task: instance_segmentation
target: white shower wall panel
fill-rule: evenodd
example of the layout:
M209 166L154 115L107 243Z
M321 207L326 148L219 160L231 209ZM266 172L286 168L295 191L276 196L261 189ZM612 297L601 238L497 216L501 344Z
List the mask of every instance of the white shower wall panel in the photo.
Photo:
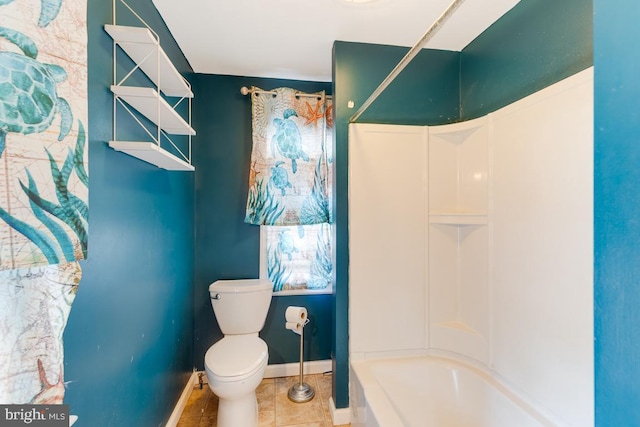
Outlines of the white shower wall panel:
M593 396L593 261L593 113L592 71L588 70L504 108L491 116L493 153L492 234L492 367L512 384L549 410L552 416L564 425L580 427L593 425L594 420L592 408Z
M350 217L349 222L350 244L350 317L350 350L354 357L370 357L377 353L381 354L409 352L426 349L426 236L427 222L426 173L427 159L426 132L423 127L409 126L359 125L350 127L350 166L349 189Z

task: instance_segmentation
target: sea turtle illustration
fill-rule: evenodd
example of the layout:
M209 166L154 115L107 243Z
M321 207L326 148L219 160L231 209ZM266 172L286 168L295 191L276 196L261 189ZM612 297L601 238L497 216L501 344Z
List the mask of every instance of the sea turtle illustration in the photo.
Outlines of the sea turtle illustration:
M295 247L295 243L293 237L289 234L289 230L284 230L279 233L278 238L278 251L282 254L287 255L289 261L293 260L292 259L292 253L297 253L298 249Z
M271 141L272 151L275 155L275 147L277 147L280 153L285 157L291 159L292 163L292 171L295 175L297 168L296 159L300 158L305 161L309 161L309 156L302 150L302 138L298 127L294 121L289 118L293 116L298 117L296 111L292 109L286 109L283 113L283 119L275 118L273 121L276 127L275 133Z
M47 129L51 124L55 116L60 113L61 119L59 141L63 140L71 129L73 118L70 106L64 98L57 96L56 84L66 80L67 75L64 69L56 65L42 63L36 60L38 53L38 49L31 39L24 34L8 28L0 27L0 36L11 42L21 49L23 54L5 51L0 52L0 155L4 152L6 134L10 132L25 134L40 133Z
M286 193L286 188L291 188L292 184L289 182L287 170L280 167L285 162L281 161L277 161L275 166L271 168L271 177L270 179L275 188L280 189L283 197Z
M41 6L38 24L40 27L44 28L56 18L61 8L62 0L41 0ZM15 0L0 0L0 6L10 4Z

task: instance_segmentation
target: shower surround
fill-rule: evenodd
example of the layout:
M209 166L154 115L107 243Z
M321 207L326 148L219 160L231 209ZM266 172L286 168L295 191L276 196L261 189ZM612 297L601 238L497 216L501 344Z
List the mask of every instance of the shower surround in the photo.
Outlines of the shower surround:
M350 358L354 377L362 386L360 365L365 360L435 355L459 359L481 368L550 424L541 425L593 426L593 112L593 69L588 69L484 117L466 122L433 127L359 124L350 126L349 166L350 270ZM358 418L358 402L352 401L352 417L366 427L377 425ZM372 391L364 386L360 393L368 403ZM487 409L495 402L486 401Z

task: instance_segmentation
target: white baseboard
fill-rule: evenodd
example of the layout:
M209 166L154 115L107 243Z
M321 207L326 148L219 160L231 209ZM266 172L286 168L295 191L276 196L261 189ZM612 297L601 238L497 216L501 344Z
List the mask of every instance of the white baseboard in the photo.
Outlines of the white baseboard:
M265 371L264 378L271 378L292 376L299 375L300 369L299 363L287 363L283 364L278 364L268 365ZM303 370L304 374L318 374L332 371L332 362L329 358L328 360L306 361L304 364Z
M350 424L350 408L343 408L337 409L334 402L332 396L329 400L330 414L331 412L332 422L334 426L341 425Z
M268 365L265 370L264 378L273 378L299 375L299 363L287 363L283 364L278 364ZM305 375L310 374L318 374L332 371L332 362L329 358L328 360L308 361L304 362L303 371ZM199 371L195 373L197 375L202 374L203 383L208 383L205 371ZM196 376L195 384L198 384L198 377Z
M178 423L183 411L192 392L195 384L198 384L198 373L194 371L191 376L184 389L170 417L166 424L166 427L176 427Z

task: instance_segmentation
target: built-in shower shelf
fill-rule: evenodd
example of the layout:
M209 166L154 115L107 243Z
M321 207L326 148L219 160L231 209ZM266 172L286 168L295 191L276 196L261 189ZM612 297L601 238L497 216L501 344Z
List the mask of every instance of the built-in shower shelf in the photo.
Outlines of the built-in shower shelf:
M484 225L488 224L488 216L484 213L470 213L466 212L462 213L450 212L444 213L433 213L429 214L429 224L456 225Z
M154 143L148 142L120 141L110 141L109 146L115 150L120 151L161 168L174 171L194 171L195 167L184 160L165 150Z
M434 326L442 328L448 328L453 329L469 334L479 336L483 336L479 332L472 328L468 325L462 322L456 321L450 321L448 322L444 322L436 323Z
M147 28L106 24L104 29L122 49L139 67L159 89L165 96L193 98L193 94L189 85L177 70L160 45L158 38Z

